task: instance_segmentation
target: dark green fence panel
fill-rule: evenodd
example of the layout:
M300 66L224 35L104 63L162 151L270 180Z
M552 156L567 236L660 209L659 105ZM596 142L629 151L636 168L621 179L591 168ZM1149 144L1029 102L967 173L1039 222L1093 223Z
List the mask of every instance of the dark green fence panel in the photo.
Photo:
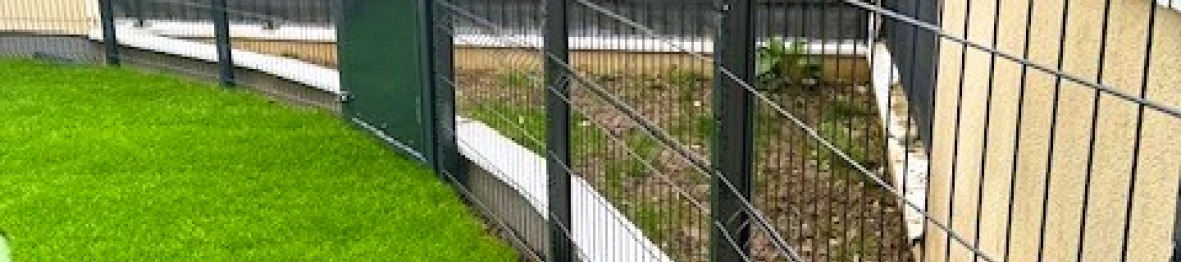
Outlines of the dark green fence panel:
M346 117L357 126L370 132L411 156L428 162L430 144L428 131L430 120L425 87L423 61L422 20L419 1L361 0L345 0L342 23L338 23L338 46L342 88L345 92L343 109Z

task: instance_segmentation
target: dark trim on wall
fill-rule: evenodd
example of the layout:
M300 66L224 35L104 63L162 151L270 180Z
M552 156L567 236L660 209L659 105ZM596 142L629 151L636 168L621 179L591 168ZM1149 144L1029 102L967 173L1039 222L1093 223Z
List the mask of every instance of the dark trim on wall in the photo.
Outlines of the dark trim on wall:
M934 33L921 29L907 23L884 19L882 28L886 44L889 48L892 58L899 70L901 79L896 79L901 83L910 107L908 110L919 128L918 132L921 139L929 151L932 144L933 122L939 53L939 36ZM899 0L887 2L887 6L892 10L896 10L900 13L936 25L940 25L940 9L943 0Z

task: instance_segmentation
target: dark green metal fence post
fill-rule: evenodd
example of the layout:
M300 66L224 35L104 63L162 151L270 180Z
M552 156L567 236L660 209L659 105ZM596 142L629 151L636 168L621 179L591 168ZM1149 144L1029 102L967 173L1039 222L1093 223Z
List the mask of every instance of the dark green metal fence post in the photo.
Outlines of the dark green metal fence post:
M210 9L214 25L215 37L215 42L218 55L219 74L220 82L223 86L233 86L235 82L234 69L234 63L232 57L232 52L229 25L226 0L212 0L212 5Z
M567 17L567 0L546 0L546 20L544 37L545 61L546 108L547 122L547 177L549 224L549 250L547 262L574 262L574 248L571 235L567 231L573 233L571 209L571 175L567 168L570 164L570 106L564 98L569 98L568 82L566 78L567 72L563 65L569 61Z
M740 198L751 199L753 186L753 95L746 90L744 83L754 84L755 44L753 17L753 0L728 0L723 3L721 32L715 42L717 46L715 73L715 114L717 121L712 159L719 173L711 177L711 219L722 224L712 226L710 241L710 262L730 262L743 261L750 253L750 214L745 212ZM723 73L723 69L730 73Z
M462 184L466 179L459 169L459 155L457 143L454 100L455 91L452 85L454 79L453 60L453 39L449 34L452 25L450 13L437 5L434 0L423 0L424 14L432 14L421 18L424 22L424 45L428 50L425 60L428 64L427 84L431 86L428 96L430 100L432 121L429 132L433 139L434 154L432 161L437 174L441 176L449 176Z
M103 33L103 42L105 50L105 57L108 65L117 66L121 64L119 57L116 29L114 22L114 9L112 0L99 0L101 25Z

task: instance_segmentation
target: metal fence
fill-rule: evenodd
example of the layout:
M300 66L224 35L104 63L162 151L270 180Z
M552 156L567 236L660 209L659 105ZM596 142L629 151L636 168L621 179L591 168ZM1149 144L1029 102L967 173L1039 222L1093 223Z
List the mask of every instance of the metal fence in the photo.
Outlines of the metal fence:
M1174 84L1151 77L1179 64L1154 60L1152 54L1178 48L1175 44L1158 44L1177 33L1155 25L1162 9L1147 2L1123 7L1119 17L1102 12L1090 28L1068 28L1065 21L1083 20L1061 2L991 1L903 1L883 3L850 0L809 5L779 1L537 1L518 9L520 1L436 1L434 5L437 46L451 50L437 60L455 63L438 76L447 90L455 89L458 114L483 121L549 159L550 193L567 191L568 179L586 181L627 217L666 254L678 261L1077 261L1168 259L1167 252L1138 255L1131 251L1174 246L1171 233L1149 234L1135 230L1157 224L1153 215L1175 215L1173 211L1153 213L1136 201L1174 203L1178 173L1175 156L1142 156L1142 150L1176 155L1175 144L1145 150L1144 125L1161 131L1179 127ZM565 240L571 237L570 209L597 203L570 202L566 195L550 194L550 249L532 256L556 258L592 256ZM1064 90L1071 87L1088 108L1079 123L1059 124L1069 103L1053 90L1051 99L1027 97L1025 89ZM1120 42L1136 46L1118 66L1102 57L1114 48L1106 46L1109 30L1140 36ZM1081 71L1062 65L1066 54L1096 58L1071 62L1098 68L1120 66L1121 82L1104 79L1102 70ZM1059 42L1056 64L1032 58L1029 50L1042 36ZM1024 9L1057 12L1059 27L1030 32L1047 17ZM1082 52L1062 43L1085 42L1076 38L1094 39L1101 47ZM1166 166L1150 171L1153 182L1137 179L1148 161ZM1123 186L1125 190L1098 189L1091 176ZM1093 199L1104 199L1119 216L1097 211ZM1052 105L1052 110L1025 109L1032 100ZM1090 8L1110 11L1110 1L1095 1ZM1134 119L1103 128L1121 113ZM1152 194L1135 189L1164 181ZM1125 168L1101 171L1100 161ZM1054 138L1054 132L1073 133L1074 139ZM1050 136L1021 135L1033 128ZM1120 145L1124 150L1103 150L1105 144ZM1104 228L1101 233L1087 233L1087 227ZM1087 179L1055 178L1077 174ZM1033 249L1020 245L1033 238ZM1083 242L1103 236L1113 240ZM1066 246L1047 244L1057 238Z
M1180 71L1181 14L1148 1L907 0L887 2L852 0L813 1L777 0L434 0L417 2L422 20L429 79L420 89L430 91L432 160L439 172L529 261L1165 261L1174 258L1181 168L1181 144L1170 138L1181 125ZM103 0L89 8L84 1L24 1L26 8L0 18L0 56L89 63L130 64L246 86L298 102L337 108L337 94L251 67L244 59L279 58L326 68L339 67L334 27L367 1ZM494 155L510 151L479 151L489 137L464 134L467 123L480 123L513 141L528 154ZM534 187L499 178L542 174L544 199L524 193ZM33 10L64 10L37 18ZM517 165L479 165L496 160ZM585 222L587 217L617 219ZM619 226L635 228L611 234Z
M867 179L794 125L822 128L826 139L841 139L838 150L856 152L854 158L877 169L884 165L884 148L870 90L867 63L857 58L868 53L868 19L841 19L848 17L868 17L868 13L834 2L809 3L776 1L754 3L743 17L724 16L721 6L708 1L629 2L555 1L520 5L519 1L434 1L443 14L435 16L435 25L444 25L437 36L453 45L454 69L438 76L455 91L458 113L485 122L538 153L551 158L550 176L574 176L605 196L609 203L574 202L574 209L581 205L612 205L641 229L637 237L650 239L675 261L793 261L801 259L823 261L909 261L910 248L901 221L901 208L877 175ZM780 59L755 76L756 41L770 59ZM570 221L551 220L552 241L568 238ZM762 94L773 103L754 103L743 88ZM553 204L549 215L559 217L569 210ZM725 47L739 49L724 61ZM594 256L574 248L572 257ZM571 202L559 195L551 203ZM658 254L633 260L658 260ZM800 115L795 124L787 113ZM537 251L533 256L543 258L547 252ZM559 23L547 32L543 25ZM769 23L753 24L755 18ZM601 241L632 241L618 238ZM729 81L741 76L747 80Z

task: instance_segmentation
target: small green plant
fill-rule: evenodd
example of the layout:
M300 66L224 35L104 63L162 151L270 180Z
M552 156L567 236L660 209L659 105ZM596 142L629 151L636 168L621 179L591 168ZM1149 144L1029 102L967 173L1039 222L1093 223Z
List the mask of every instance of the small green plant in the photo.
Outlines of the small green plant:
M645 134L634 133L624 137L625 146L629 147L636 156L629 156L625 158L629 168L627 174L631 177L645 177L652 174L645 163L646 162L649 164L654 163L656 158L662 149L660 145L652 138Z
M498 73L496 77L497 85L502 88L510 89L523 88L533 86L536 81L533 78L531 72L525 70L515 69L507 69Z
M486 102L473 105L470 110L465 111L464 115L472 118L488 125L519 144L535 152L544 152L544 146L543 142L545 131L545 112L538 108L497 101L495 102Z
M765 46L759 47L757 54L756 69L757 77L764 90L779 90L785 87L794 86L813 88L822 80L823 67L822 62L818 57L806 53L806 44L800 41L787 42L781 38L775 37L769 40Z
M871 151L873 147L881 147L874 141L864 138L864 134L849 129L847 122L836 119L826 119L818 128L819 133L838 150L842 152L852 160L863 167L873 171L880 167ZM847 183L861 184L867 186L875 185L870 180L850 163L842 158L834 151L817 144L815 149L820 155L820 160L823 165L828 166L838 180L842 180Z
M694 88L704 86L708 82L710 77L696 70L674 67L664 72L662 78L664 78L666 83L675 87L690 88Z

